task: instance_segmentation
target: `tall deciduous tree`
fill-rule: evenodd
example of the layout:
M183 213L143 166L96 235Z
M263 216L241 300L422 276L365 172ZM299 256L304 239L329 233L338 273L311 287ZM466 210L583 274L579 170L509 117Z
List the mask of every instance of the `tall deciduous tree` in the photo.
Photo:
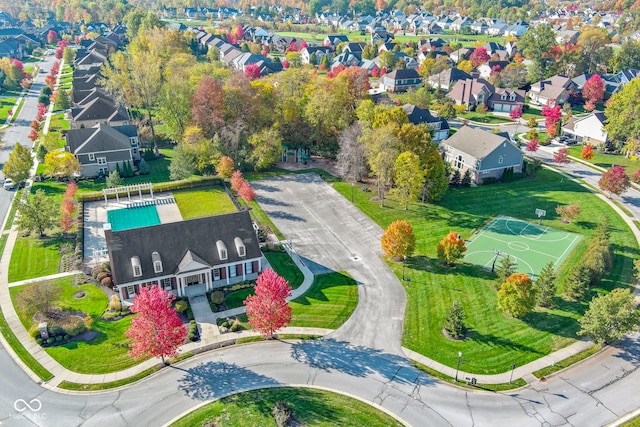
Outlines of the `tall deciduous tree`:
M131 323L131 327L124 333L131 341L130 355L137 359L150 356L161 357L164 364L166 357L176 357L179 352L179 346L183 344L188 332L171 304L176 298L172 292L164 290L158 286L143 286L140 291L140 293L135 296L131 311L136 314Z
M287 303L286 298L291 296L291 288L286 280L269 268L261 273L256 282L255 291L254 295L248 296L244 301L246 308L246 312L249 319L249 325L260 332L264 338L269 338L279 329L287 325L291 320L291 308Z
M619 195L625 192L630 187L630 181L625 172L624 167L620 166L614 166L603 173L598 183L601 189L609 193L609 199L614 194Z
M56 178L66 178L68 179L80 174L81 170L81 166L74 155L68 152L60 151L54 151L46 154L44 162L44 173L48 176Z
M224 123L224 114L225 108L223 87L217 79L209 76L202 77L193 97L193 107L192 111L193 123L200 128L208 137L212 137L220 129Z
M546 76L548 68L553 61L550 55L553 46L557 45L555 32L550 24L541 24L532 27L522 36L518 42L518 48L523 52L525 56L533 61L534 68L540 70L535 73L533 81L536 81L545 76Z
M602 345L609 343L621 338L630 332L637 329L640 322L640 313L637 309L634 297L628 289L614 289L610 294L598 296L590 302L588 310L580 321L581 330L577 333L580 335L587 335L595 342Z
M585 83L582 90L582 96L585 102L585 110L591 111L595 109L597 103L601 102L604 98L605 90L604 82L599 74L593 74Z
M540 272L536 281L535 284L537 299L537 304L542 307L551 307L553 304L553 298L556 292L556 278L553 261L549 261Z
M609 137L616 142L619 147L626 141L630 139L640 139L640 120L636 120L640 115L640 102L637 101L640 99L640 79L634 79L622 87L622 89L611 97L605 109L605 113L607 120L605 127Z
M417 200L424 185L424 171L421 167L420 162L420 158L415 154L411 152L405 152L400 154L396 160L395 167L395 176L394 174L395 187L391 191L394 197L398 200L399 204L403 205L407 211L409 202Z
M482 47L477 47L470 56L470 60L473 66L473 67L477 67L482 64L488 61L490 58L489 54L487 52L486 48Z
M439 259L443 261L445 265L451 266L458 260L462 258L466 249L465 242L458 233L452 231L440 241L437 247L437 255Z
M398 139L391 124L374 130L369 128L364 129L362 138L365 144L368 162L372 172L377 176L378 194L381 206L384 206L385 190L392 180L395 161L398 156Z
M498 292L498 308L502 311L516 318L520 318L534 309L536 302L536 291L529 276L523 273L515 273L509 276Z
M534 139L529 140L526 145L525 147L526 151L531 152L536 152L539 148L539 142L537 138L532 138Z
M236 170L232 173L231 178L231 187L234 191L238 192L244 182L244 179L241 171L240 170Z
M411 255L415 249L416 241L414 233L412 228L408 222L404 220L396 220L389 225L383 234L381 241L381 247L387 256L399 258Z
M66 233L72 229L74 220L73 219L76 212L77 204L74 198L77 191L78 187L74 181L71 181L67 186L67 188L63 196L60 209L61 216L60 221L60 225L63 232Z
M554 154L553 161L554 163L563 164L569 163L568 154L568 148L564 147L560 149L555 153Z
M341 176L352 181L359 181L367 174L367 162L366 158L365 147L361 139L362 133L362 126L357 122L340 132L338 136L338 143L340 148L337 157L337 166Z
M58 210L54 199L47 197L43 190L38 189L34 194L20 201L18 205L18 211L19 215L16 221L19 230L23 233L30 233L35 231L41 236L45 236L45 231L55 225L58 214Z
M588 73L593 73L597 72L599 68L606 67L613 55L613 49L608 45L612 42L605 28L594 27L593 28L582 31L579 37L577 44L580 50L581 58L584 63L584 70Z
M261 171L269 169L273 164L279 160L282 152L282 139L280 135L279 129L276 125L272 127L265 129L253 134L248 141L252 148L252 153L249 159L253 164L255 171Z
M249 203L255 199L256 195L255 191L251 185L246 181L244 181L239 190L238 193L246 203Z
M18 143L16 143L8 158L7 162L4 165L2 170L5 176L11 179L19 185L29 178L29 172L33 165L33 160L29 149Z
M39 313L46 315L53 311L55 304L62 292L62 287L54 282L50 281L40 281L28 284L24 288L16 297L16 301L19 307L31 317L34 313Z
M235 165L233 159L227 156L222 156L219 161L216 168L219 176L225 179L230 178L233 172Z

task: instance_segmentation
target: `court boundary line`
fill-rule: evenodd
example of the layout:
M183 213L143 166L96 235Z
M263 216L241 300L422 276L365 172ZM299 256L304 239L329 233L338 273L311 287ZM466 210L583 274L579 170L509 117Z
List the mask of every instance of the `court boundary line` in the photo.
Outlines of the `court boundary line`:
M568 245L564 252L563 252L561 256L554 264L554 267L557 263L557 262L561 260L567 252L569 249L573 247L576 241L577 238L578 240L579 235L576 235L570 245Z

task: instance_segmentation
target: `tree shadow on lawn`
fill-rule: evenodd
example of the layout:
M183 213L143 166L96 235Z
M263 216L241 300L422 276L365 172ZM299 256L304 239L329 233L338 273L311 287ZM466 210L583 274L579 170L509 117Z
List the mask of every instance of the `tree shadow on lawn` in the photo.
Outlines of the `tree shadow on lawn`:
M357 377L380 376L387 380L403 384L433 385L435 381L424 375L411 364L408 359L376 349L355 345L330 338L298 342L291 344L291 355L296 360L323 371L336 371Z
M183 391L186 395L193 399L204 401L222 397L245 390L275 386L280 384L278 381L234 364L223 362L206 362L198 365L192 368L185 369L171 365L172 369L180 370L184 372L184 376L178 380L178 388Z
M554 334L554 335L567 338L578 339L577 333L580 328L580 326L577 319L568 316L564 316L547 311L535 311L527 314L522 318L523 322L533 329Z
M476 265L463 262L459 262L451 266L445 266L441 260L437 258L432 258L424 256L411 256L413 257L407 258L406 267L413 270L424 271L430 272L436 275L446 276L455 275L461 275L474 278L486 280L493 280L497 277L495 274Z
M304 305L310 305L313 303L309 299L320 301L328 302L329 300L325 294L324 291L335 286L359 285L363 285L350 277L340 273L334 273L339 276L332 280L322 280L319 284L315 284L304 294L291 301ZM315 280L321 280L322 275L317 275Z
M482 334L472 328L468 328L466 339L483 344L489 347L498 347L510 351L512 350L526 353L543 355L544 354L537 349L526 345L516 343L508 339L490 334Z

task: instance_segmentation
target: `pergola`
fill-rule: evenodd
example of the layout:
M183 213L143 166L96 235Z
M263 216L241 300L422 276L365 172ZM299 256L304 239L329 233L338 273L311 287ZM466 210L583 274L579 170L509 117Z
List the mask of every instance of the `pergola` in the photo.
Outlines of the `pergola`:
M131 193L137 191L140 198L142 201L143 197L142 192L148 190L152 200L153 198L153 187L152 183L143 183L137 184L130 185L111 188L107 188L102 190L105 201L108 205L108 196L112 195L116 195L116 201L119 202L119 195L126 193L129 201L131 200Z

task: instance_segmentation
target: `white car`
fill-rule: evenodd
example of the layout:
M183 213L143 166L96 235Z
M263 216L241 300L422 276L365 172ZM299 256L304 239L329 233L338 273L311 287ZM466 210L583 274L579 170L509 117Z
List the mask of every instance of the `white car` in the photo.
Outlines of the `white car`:
M15 187L15 183L10 178L6 178L4 182L3 186L5 190L10 190L14 188Z

